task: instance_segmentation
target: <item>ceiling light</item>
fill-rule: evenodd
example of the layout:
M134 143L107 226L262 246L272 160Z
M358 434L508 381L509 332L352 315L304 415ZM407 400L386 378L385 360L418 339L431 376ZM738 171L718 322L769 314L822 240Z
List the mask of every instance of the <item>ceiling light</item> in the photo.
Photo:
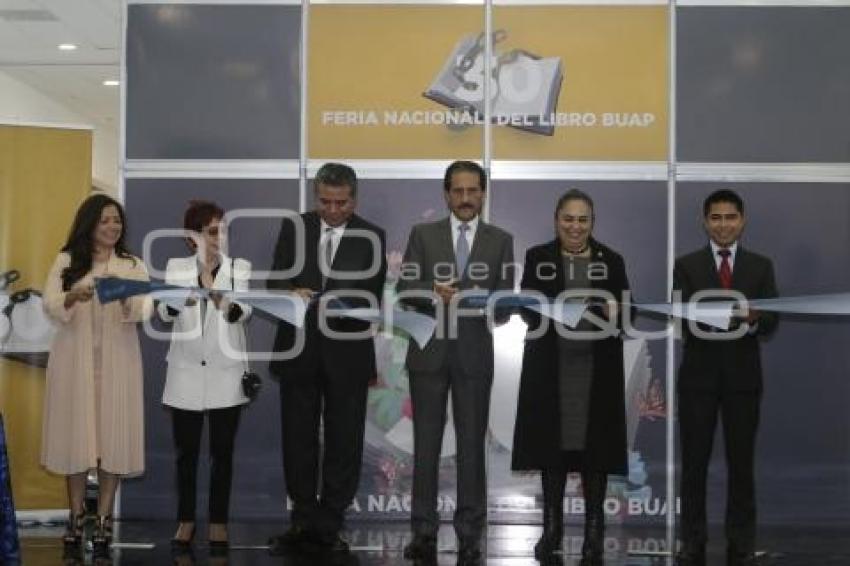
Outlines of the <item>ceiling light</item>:
M102 84L105 86L115 87L120 85L120 80L108 79L104 80Z
M77 49L77 45L69 43L65 43L58 45L58 49L62 51L72 51Z

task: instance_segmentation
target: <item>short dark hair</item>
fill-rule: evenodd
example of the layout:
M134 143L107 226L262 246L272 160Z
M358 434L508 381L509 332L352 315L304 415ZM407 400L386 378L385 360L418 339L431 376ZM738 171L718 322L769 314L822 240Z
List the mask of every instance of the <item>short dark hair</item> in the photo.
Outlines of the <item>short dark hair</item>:
M314 179L313 184L314 191L317 191L320 185L327 185L336 187L347 186L350 188L350 196L356 199L357 191L357 177L355 172L350 166L340 163L329 162L321 166L317 172Z
M735 191L728 189L721 189L713 192L704 200L703 207L703 216L707 217L713 204L725 202L733 204L742 216L744 213L744 203L742 199Z
M458 160L450 164L445 171L444 180L444 190L449 191L451 187L451 182L453 174L460 172L478 173L481 189L486 192L487 179L485 170L478 164L472 161L464 160Z
M564 193L558 200L555 209L554 215L556 219L560 210L570 201L575 200L579 200L585 202L590 209L591 213L591 219L594 219L595 215L594 203L591 197L585 192L575 188L571 188Z
M184 214L184 229L196 232L201 232L204 226L208 225L214 220L223 218L225 214L224 209L212 201L198 200L190 200L189 205Z

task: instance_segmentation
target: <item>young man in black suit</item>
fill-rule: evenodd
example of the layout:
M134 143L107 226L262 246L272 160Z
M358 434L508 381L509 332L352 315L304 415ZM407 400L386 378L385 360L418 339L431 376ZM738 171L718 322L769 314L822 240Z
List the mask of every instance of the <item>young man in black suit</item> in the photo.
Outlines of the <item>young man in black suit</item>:
M287 493L293 503L290 529L269 540L270 550L275 555L317 547L338 554L348 554L348 545L341 535L345 512L358 489L364 437L368 384L376 375L374 343L372 336L347 339L326 333L320 320L319 295L336 296L349 307L370 306L365 299L351 294L364 293L374 298L372 308L380 304L386 273L385 232L354 214L357 196L357 180L354 170L344 164L328 163L320 168L314 180L315 210L299 216L304 231L296 230L297 219L285 219L282 225L274 257L274 270L291 270L303 260L300 271L290 278L269 280L269 287L292 291L310 301L303 327L298 328L286 323L279 324L274 352L298 352L292 359L271 362L270 371L280 377L280 387L284 473ZM327 318L326 327L338 333L359 333L369 329L369 323L345 318ZM320 419L323 423L324 442L319 441Z
M755 445L762 389L762 375L759 338L774 332L778 322L775 314L741 307L729 332L714 331L706 327L689 327L684 333L683 358L678 375L678 407L682 464L681 473L682 534L683 546L677 557L679 566L704 566L707 535L706 516L706 479L718 415L722 419L728 476L725 530L727 539L727 563L734 566L756 564L755 548L756 510L754 475ZM739 240L746 223L743 200L732 190L719 190L708 196L703 204L704 226L710 240L707 246L677 259L674 270L674 289L681 292L681 300L686 303L699 291L723 289L739 293L749 300L777 297L772 262L767 258L743 248Z

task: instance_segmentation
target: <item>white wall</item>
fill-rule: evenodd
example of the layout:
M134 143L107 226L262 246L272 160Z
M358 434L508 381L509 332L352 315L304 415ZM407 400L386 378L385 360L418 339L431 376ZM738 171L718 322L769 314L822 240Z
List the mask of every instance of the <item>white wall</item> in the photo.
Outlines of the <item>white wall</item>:
M49 123L59 126L64 124L73 125L93 125L84 117L71 111L60 103L39 91L0 71L0 122L12 123L23 122ZM118 177L118 126L113 128L93 127L92 174L94 185L113 195L117 195Z

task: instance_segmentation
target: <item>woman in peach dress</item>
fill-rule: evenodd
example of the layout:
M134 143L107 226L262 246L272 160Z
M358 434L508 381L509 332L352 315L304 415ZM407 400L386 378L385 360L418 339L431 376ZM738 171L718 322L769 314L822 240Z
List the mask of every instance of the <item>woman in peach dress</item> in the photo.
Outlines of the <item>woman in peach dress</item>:
M45 310L57 327L47 367L41 462L49 471L65 475L71 516L64 539L66 553L79 553L82 548L86 478L90 469L97 469L99 490L96 528L92 538L95 558L106 558L110 555L112 513L115 493L121 476L140 475L144 468L144 444L142 368L137 323L151 315L151 301L146 295L101 305L94 291L94 278L106 276L143 280L149 279L143 262L129 253L125 244L126 225L124 211L119 203L106 195L96 194L86 199L78 210L66 243L53 265L45 285Z

